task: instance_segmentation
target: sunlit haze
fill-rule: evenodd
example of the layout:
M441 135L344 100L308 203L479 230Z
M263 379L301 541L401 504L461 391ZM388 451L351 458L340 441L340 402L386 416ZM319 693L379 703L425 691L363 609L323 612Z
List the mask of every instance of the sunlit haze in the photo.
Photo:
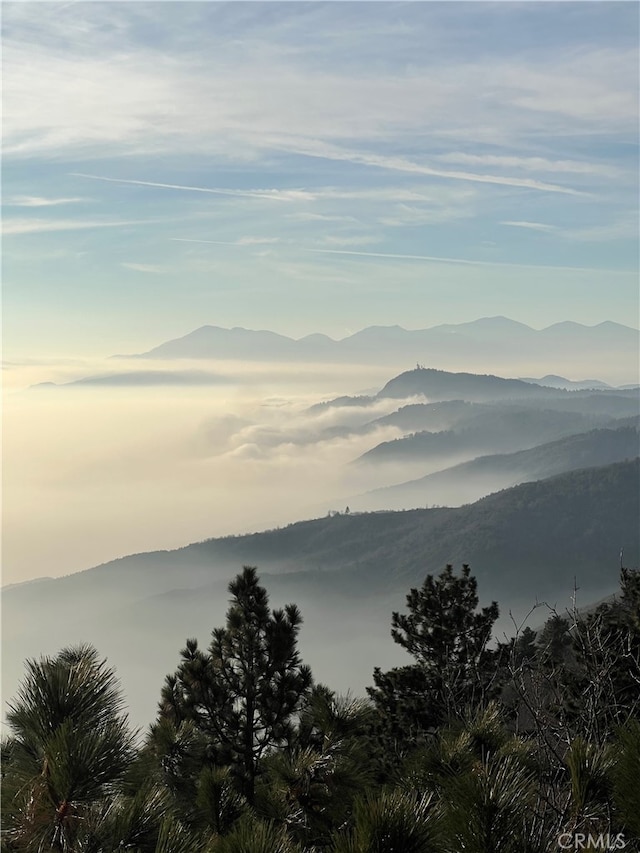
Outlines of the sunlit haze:
M62 381L101 372L96 361L119 352L139 352L205 324L272 330L295 337L319 331L340 339L371 324L423 328L501 314L539 328L567 319L593 325L606 319L637 327L637 6L633 4L333 3L4 3L3 275L5 383L5 582L71 571L134 549L172 546L200 537L283 521L341 495L340 464L366 448L339 440L308 455L296 443L264 441L269 429L304 430L301 407L332 395L354 393L388 381L396 364L352 371L215 365L238 384L211 388L13 392L39 381ZM586 365L572 377L634 382L634 364ZM509 376L509 366L496 360L485 368ZM302 502L296 485L316 482ZM472 370L474 365L436 365Z

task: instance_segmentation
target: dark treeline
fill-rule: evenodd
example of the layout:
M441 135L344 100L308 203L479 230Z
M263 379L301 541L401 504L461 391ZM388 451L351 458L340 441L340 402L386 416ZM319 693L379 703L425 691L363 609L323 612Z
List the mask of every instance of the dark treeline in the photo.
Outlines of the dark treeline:
M255 568L247 567L229 585L231 599L225 626L214 629L207 647L188 639L177 668L161 688L158 716L143 736L130 731L116 675L91 646L66 648L55 657L27 661L25 678L6 715L11 734L2 743L2 851L25 853L373 853L521 853L584 849L639 851L640 830L640 571L622 569L620 596L587 612L551 613L540 632L514 626L514 636L496 644L492 639L498 604L480 608L476 581L467 565L458 574L450 566L408 593L406 611L391 614L391 636L409 655L409 664L386 672L376 669L367 699L338 696L329 687L315 683L297 648L303 618L295 604L272 610Z

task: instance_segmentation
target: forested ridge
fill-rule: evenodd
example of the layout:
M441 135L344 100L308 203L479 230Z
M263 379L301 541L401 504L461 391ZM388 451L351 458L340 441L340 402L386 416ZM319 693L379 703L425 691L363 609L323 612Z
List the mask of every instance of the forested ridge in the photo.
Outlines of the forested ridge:
M116 853L393 853L538 853L561 849L640 849L640 570L621 568L619 596L587 612L534 611L529 620L545 626L537 632L515 623L512 637L493 638L499 603L480 608L477 581L466 564L457 572L450 565L408 592L404 610L390 614L391 640L408 652L407 664L384 672L376 667L367 698L337 695L329 685L316 684L297 647L304 617L295 603L273 610L255 567L245 567L228 586L230 601L224 626L214 628L207 644L188 638L175 669L158 688L158 715L145 732L132 733L115 673L92 646L65 648L56 655L27 661L25 678L6 715L10 732L2 745L2 850L6 853Z

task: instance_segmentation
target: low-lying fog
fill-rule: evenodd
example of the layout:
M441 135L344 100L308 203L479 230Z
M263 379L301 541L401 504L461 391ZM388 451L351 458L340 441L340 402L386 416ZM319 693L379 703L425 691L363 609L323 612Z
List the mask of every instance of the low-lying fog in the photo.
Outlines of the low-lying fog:
M363 436L326 437L325 429L357 426L394 410L402 401L384 400L368 407L329 408L309 415L307 409L318 401L345 394L375 392L394 374L381 368L266 365L206 362L206 370L220 379L212 384L111 384L32 387L39 382L67 383L88 376L140 371L140 362L116 361L77 365L11 367L5 371L4 475L4 584L80 570L128 553L175 547L213 536L264 529L340 509L349 495L406 479L412 471L385 471L382 478L370 470L346 465L375 444L401 435L397 428L382 428ZM202 362L194 366L180 362L179 371L203 370ZM153 363L154 372L173 366Z
M381 424L364 432L357 428L416 400L383 399L368 405L308 409L320 401L343 395L375 393L400 370L352 365L292 365L204 361L144 362L133 358L53 364L10 365L5 368L3 584L45 576L60 576L135 552L173 548L210 537L261 530L346 508L365 509L378 505L361 496L368 491L406 482L489 451L470 447L462 454L433 455L417 464L411 460L373 465L347 464L380 443L404 434L397 425ZM406 506L455 505L470 500L462 482L459 490L443 483L441 492L430 490L428 502L409 499Z
M417 464L348 465L378 443L402 436L400 428L387 424L363 432L357 428L416 400L382 399L366 406L310 408L313 404L343 395L373 394L401 370L348 365L300 366L229 362L167 363L120 360L6 366L4 373L4 584L72 573L130 553L172 548L219 535L256 531L345 509L347 502L362 493L424 476L461 459L444 457ZM152 720L164 675L175 667L186 636L197 636L206 647L211 629L223 621L227 603L226 585L240 566L217 580L219 588L213 597L188 590L157 595L151 587L146 598L117 605L106 601L64 602L70 617L39 599L19 613L5 613L5 651L2 676L5 701L13 695L22 676L24 657L55 653L64 645L90 640L116 666L122 678L134 723L144 725ZM391 611L403 607L404 594L341 614L341 601L329 606L296 596L305 617L300 646L317 679L340 691L364 692L376 665L386 669L410 660L389 638ZM502 602L497 636L512 630L507 611L515 606L521 617L533 602ZM442 494L432 494L429 504L460 504L467 496L443 485ZM82 378L124 374L124 378L68 385ZM284 603L278 594L271 596L275 607Z

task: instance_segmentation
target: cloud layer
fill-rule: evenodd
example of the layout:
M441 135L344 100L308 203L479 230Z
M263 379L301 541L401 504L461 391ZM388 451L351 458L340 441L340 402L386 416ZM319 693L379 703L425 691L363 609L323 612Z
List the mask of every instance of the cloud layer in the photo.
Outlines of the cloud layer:
M364 23L361 4L8 4L3 15L3 161L6 342L14 352L91 344L113 351L148 327L150 303L158 337L170 337L207 319L226 325L266 326L293 335L319 330L334 334L390 319L408 326L472 319L482 314L505 313L538 326L568 317L591 324L604 316L626 323L637 308L637 229L638 9L632 4L369 4ZM505 284L490 270L532 270ZM406 258L428 259L430 270L408 272ZM84 334L78 316L95 318L93 335ZM308 249L345 250L312 257ZM345 254L370 246L368 255ZM615 273L616 288L602 286Z

